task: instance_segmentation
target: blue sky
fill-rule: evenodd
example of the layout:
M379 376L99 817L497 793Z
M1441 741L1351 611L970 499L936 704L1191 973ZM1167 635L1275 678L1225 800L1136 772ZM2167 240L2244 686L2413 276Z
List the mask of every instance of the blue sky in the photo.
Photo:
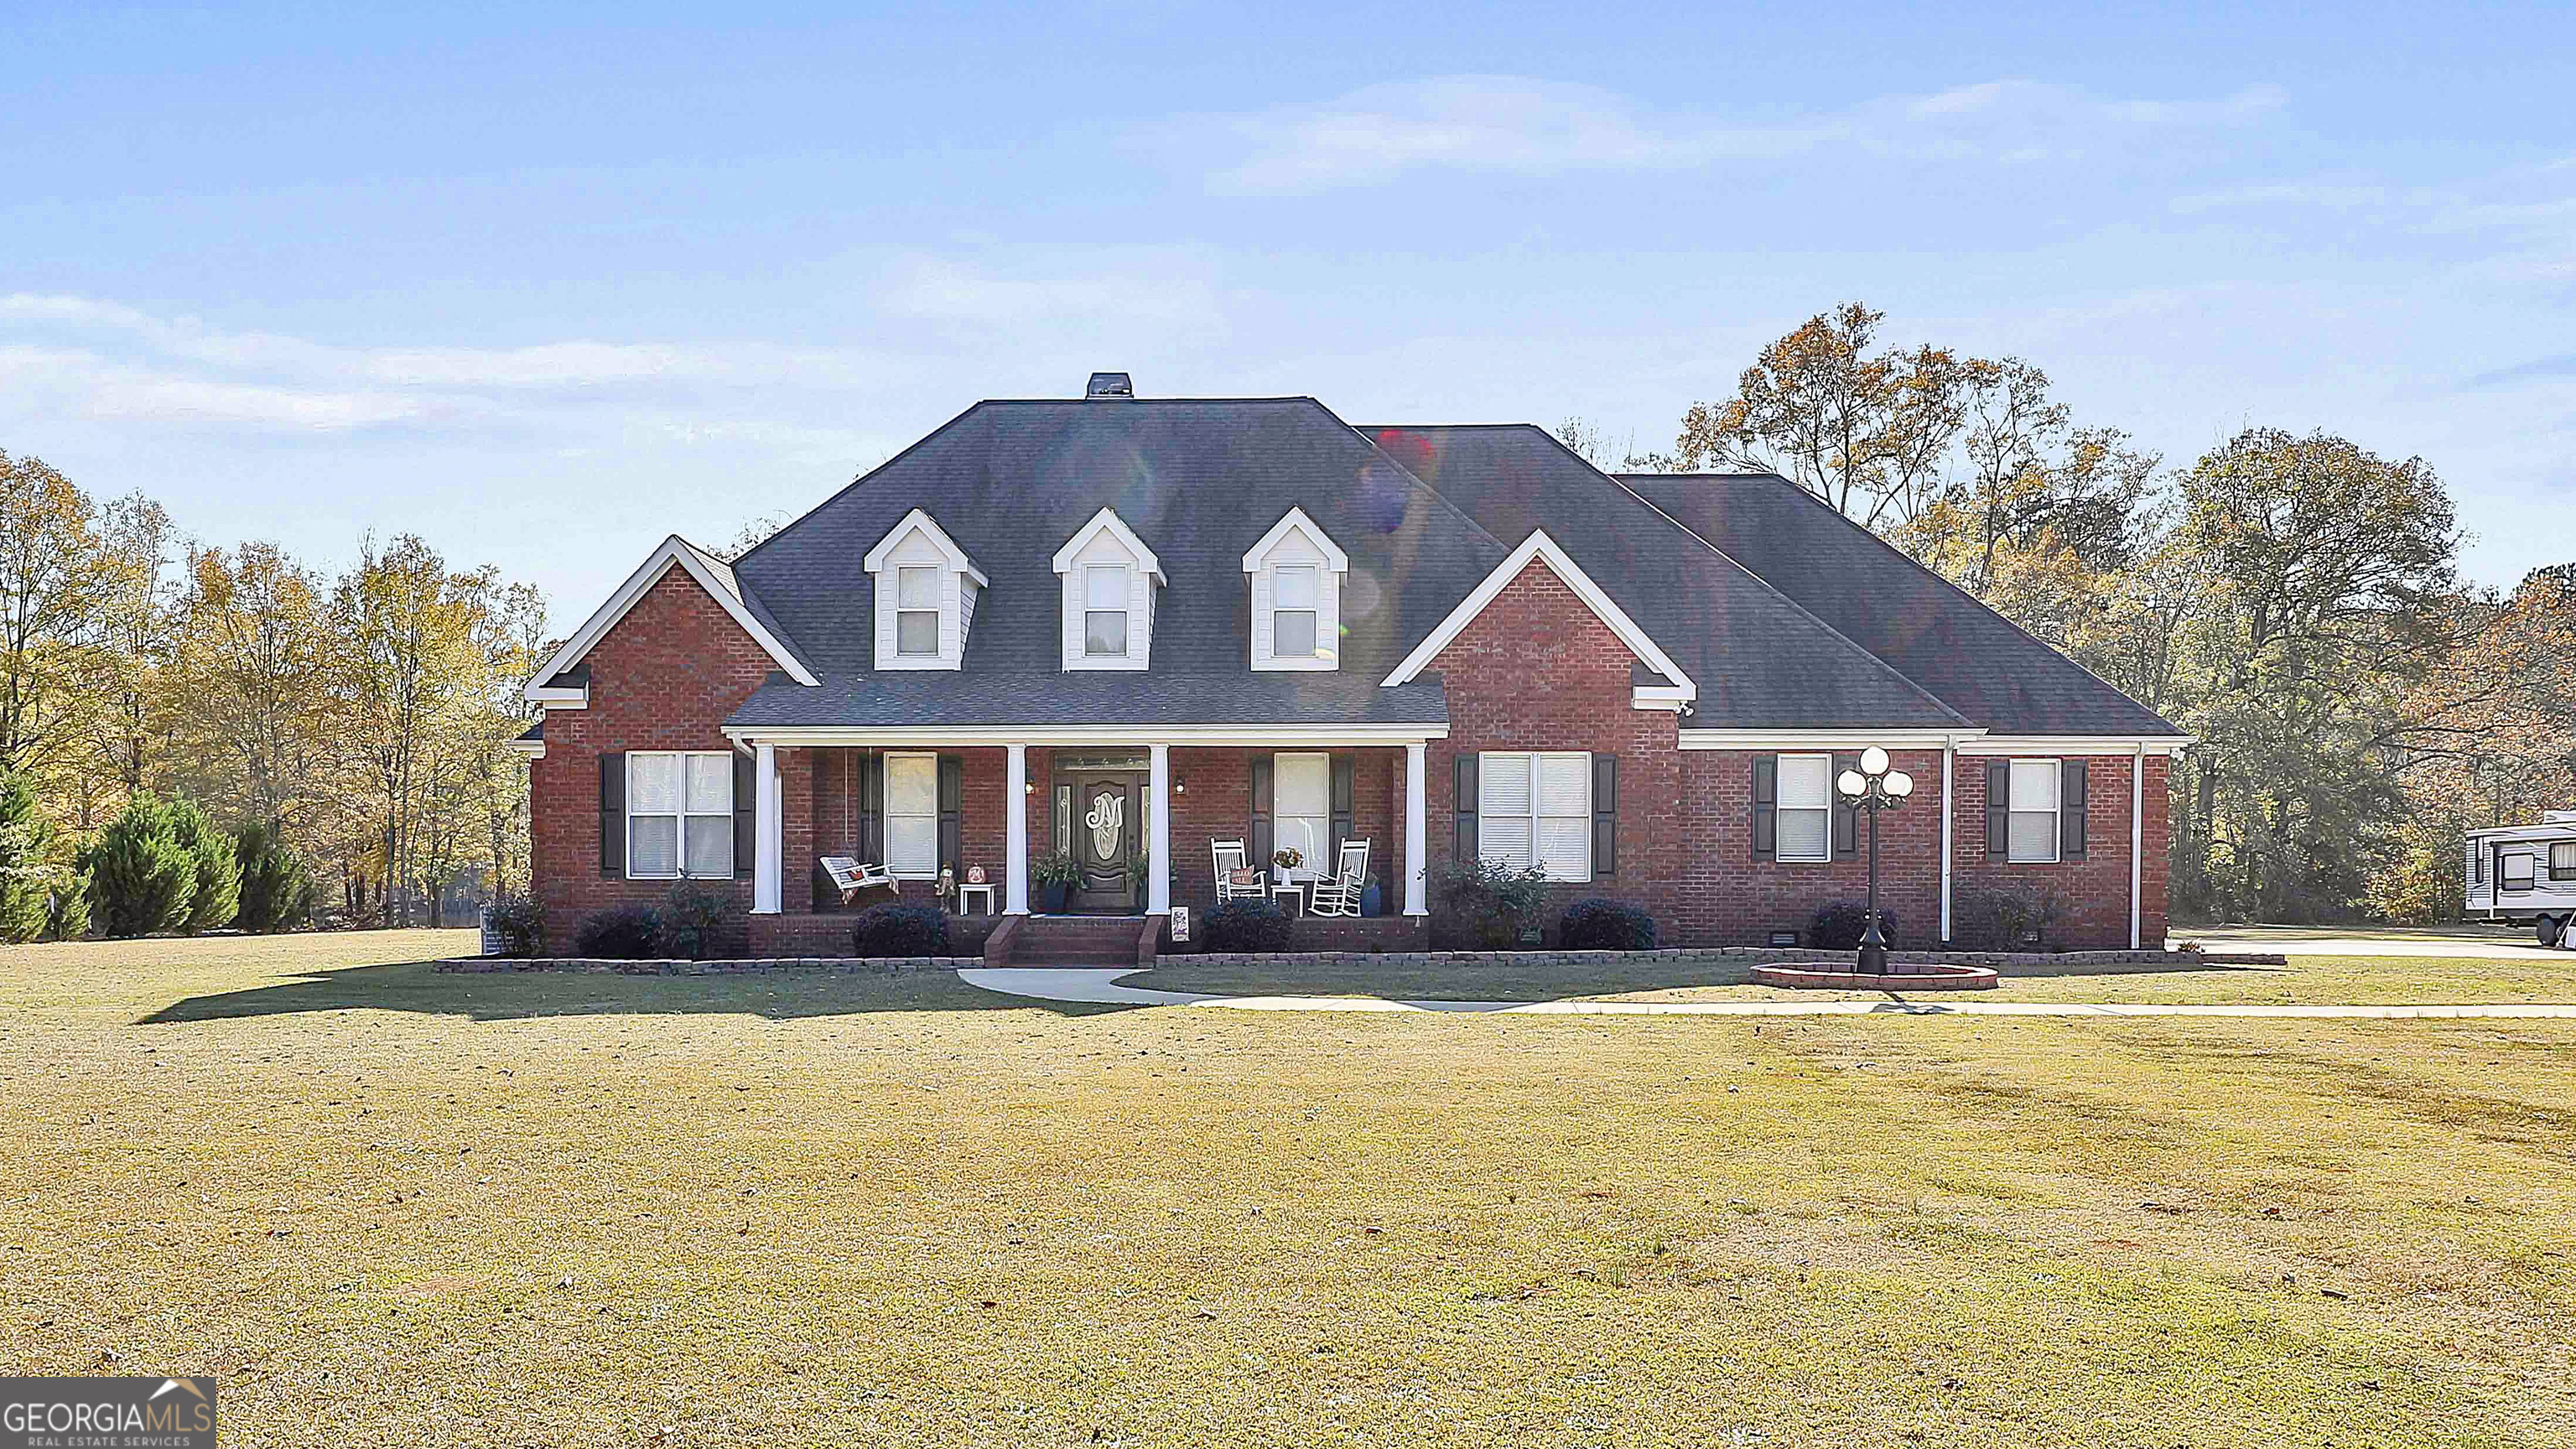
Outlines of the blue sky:
M144 488L208 542L262 535L334 564L366 533L408 532L546 587L561 625L579 618L668 531L719 544L756 514L800 511L981 396L1070 395L1092 368L1129 369L1148 395L1313 393L1353 422L1591 419L1661 447L1690 401L1723 395L1760 343L1847 297L1885 309L1888 335L2039 362L2084 422L2120 425L2181 463L2248 423L2335 430L2387 455L2429 458L2459 498L2472 575L2499 584L2576 552L2576 9L2135 7L2036 20L2009 7L1201 6L1152 2L905 13L661 5L61 7L15 0L0 25L0 449L43 456L101 497Z

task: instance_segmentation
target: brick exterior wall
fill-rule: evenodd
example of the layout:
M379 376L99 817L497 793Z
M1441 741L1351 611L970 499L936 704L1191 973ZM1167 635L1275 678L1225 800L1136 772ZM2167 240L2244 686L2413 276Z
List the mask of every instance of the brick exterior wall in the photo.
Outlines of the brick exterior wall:
M587 654L591 675L589 708L548 711L545 722L545 755L531 764L533 892L545 908L548 950L568 951L573 930L584 915L619 903L659 904L673 883L601 877L598 756L605 751L660 750L731 751L720 725L765 679L777 664L686 571L673 566ZM708 883L733 898L737 922L750 906L752 882L747 878ZM787 828L793 843L798 825L791 793Z
M1677 715L1630 705L1632 653L1543 562L1533 562L1431 664L1447 691L1450 735L1427 748L1428 851L1436 916L1439 868L1453 858L1454 760L1479 750L1583 750L1619 759L1616 870L1552 890L1557 903L1600 894L1638 903L1656 915L1668 946L1760 944L1772 930L1805 930L1817 905L1866 895L1866 857L1794 865L1752 856L1752 752L1679 750ZM719 727L776 665L684 571L671 570L591 652L591 707L548 714L545 758L532 765L536 891L548 910L548 949L565 950L579 917L613 903L660 901L669 883L601 878L598 867L598 755L604 750L729 748ZM2113 948L2127 945L2130 755L2090 757L2086 858L2044 866L1988 863L1984 843L1984 758L1959 757L1955 770L1954 856L1958 885L1992 881L2056 888L2072 908L2050 935L2054 947ZM833 903L816 885L816 856L858 853L850 774L866 757L855 749L782 749L786 909L800 915ZM1252 749L1175 747L1171 752L1175 901L1204 912L1215 905L1209 840L1246 835ZM1935 750L1898 750L1894 758L1918 783L1910 804L1881 818L1881 894L1905 946L1929 946L1938 938L1941 755ZM1372 840L1371 867L1390 917L1403 910L1404 749L1371 745L1338 752L1354 760L1354 833ZM946 749L964 759L963 858L1004 881L1006 752L996 745ZM2167 760L2147 757L2143 941L2163 942L2167 907ZM1028 749L1030 852L1053 850L1052 749ZM720 885L748 912L750 880ZM928 901L927 883L906 883L903 898Z

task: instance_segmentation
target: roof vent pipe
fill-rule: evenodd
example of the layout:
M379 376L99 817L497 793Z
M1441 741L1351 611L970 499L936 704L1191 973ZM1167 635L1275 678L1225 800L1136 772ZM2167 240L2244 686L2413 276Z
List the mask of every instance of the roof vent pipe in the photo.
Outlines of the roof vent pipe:
M1089 375L1085 391L1085 399L1094 400L1114 399L1132 400L1135 394L1129 374L1122 372L1094 372Z

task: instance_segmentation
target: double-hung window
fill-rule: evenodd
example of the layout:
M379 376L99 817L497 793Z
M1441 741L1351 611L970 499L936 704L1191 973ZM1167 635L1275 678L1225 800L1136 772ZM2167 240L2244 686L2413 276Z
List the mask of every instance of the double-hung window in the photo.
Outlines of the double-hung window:
M935 879L939 868L938 756L931 753L888 753L884 758L885 840L888 872L901 879Z
M734 874L733 757L729 752L631 752L628 756L628 876L636 879L729 878Z
M1273 573L1272 655L1277 658L1311 658L1316 655L1321 592L1321 567L1313 565L1279 565Z
M2527 849L2502 853L2499 876L2499 882L2502 889L2510 891L2527 891L2534 888L2536 855Z
M2576 883L2576 841L2554 842L2550 847L2549 875L2553 883Z
M1833 760L1831 754L1783 754L1777 763L1776 860L1786 863L1818 863L1832 859Z
M2017 863L2050 863L2060 860L2060 805L2064 768L2057 759L2018 759L2010 761L2009 782L2008 860Z
M1129 568L1119 564L1092 564L1084 568L1085 610L1085 653L1091 656L1124 657L1128 651Z
M1592 879L1592 762L1588 752L1484 753L1478 759L1478 850L1483 858L1517 868L1537 867L1552 881L1583 882Z
M939 654L940 568L928 565L901 565L897 571L896 653L903 657L930 657Z

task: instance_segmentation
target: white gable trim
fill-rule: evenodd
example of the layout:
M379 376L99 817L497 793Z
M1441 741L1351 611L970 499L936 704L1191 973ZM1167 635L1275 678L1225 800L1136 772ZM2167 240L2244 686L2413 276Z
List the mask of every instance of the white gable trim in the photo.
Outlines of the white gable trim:
M670 535L652 554L535 674L521 695L532 702L544 702L543 682L575 666L674 565L684 569L781 667L800 684L816 687L821 682L785 644L759 622L743 602L728 569L676 535Z
M1053 556L1053 570L1061 575L1067 573L1075 559L1100 531L1109 531L1135 562L1139 572L1158 583L1167 582L1156 555L1125 525L1112 508L1105 506Z
M1536 530L1480 583L1382 683L1390 688L1415 679L1534 559L1541 562L1576 594L1638 658L1672 682L1683 702L1697 698L1697 686L1669 655L1575 564L1543 530Z
M873 574L881 571L887 558L915 531L923 533L946 558L950 567L973 579L979 587L990 588L990 580L973 562L971 558L936 522L925 509L915 508L889 532L862 560L862 569Z
M1270 552L1291 532L1301 532L1323 553L1333 573L1347 573L1349 564L1348 556L1298 507L1293 507L1242 557L1243 572L1254 573L1261 568Z

